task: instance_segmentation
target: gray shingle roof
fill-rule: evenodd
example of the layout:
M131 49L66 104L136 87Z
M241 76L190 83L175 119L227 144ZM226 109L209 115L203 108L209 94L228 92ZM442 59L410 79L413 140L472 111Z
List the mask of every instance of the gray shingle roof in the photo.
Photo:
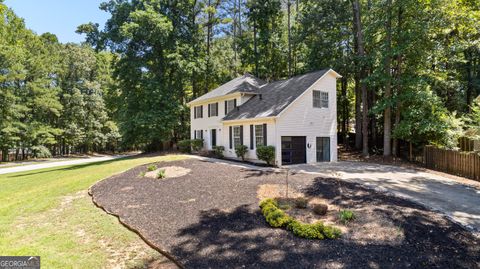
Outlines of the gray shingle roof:
M251 75L248 73L240 77L234 79L203 95L199 97L191 102L195 102L222 96L233 93L238 92L252 93L257 92L262 85L266 84L266 82Z
M262 95L256 95L249 99L248 101L226 115L222 120L234 120L269 117L276 116L287 107L312 85L326 73L331 69L326 69L317 71L293 77L286 80L277 81L264 85L256 92Z

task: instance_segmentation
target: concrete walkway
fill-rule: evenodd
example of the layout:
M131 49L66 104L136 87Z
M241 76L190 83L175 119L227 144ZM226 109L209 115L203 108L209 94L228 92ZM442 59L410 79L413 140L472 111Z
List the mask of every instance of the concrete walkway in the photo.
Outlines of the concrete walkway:
M114 155L110 156L93 157L64 161L48 162L37 164L17 166L14 167L0 168L0 175L3 174L22 172L40 169L56 167L63 166L90 163L105 161L112 160L116 159L131 156L129 155Z
M332 177L338 177L347 180L363 184L370 187L412 200L433 209L443 213L456 222L478 232L480 231L480 189L461 183L453 179L439 175L414 169L405 168L396 166L375 164L362 162L352 162L343 161L335 163L322 163L285 166L296 172L315 174Z

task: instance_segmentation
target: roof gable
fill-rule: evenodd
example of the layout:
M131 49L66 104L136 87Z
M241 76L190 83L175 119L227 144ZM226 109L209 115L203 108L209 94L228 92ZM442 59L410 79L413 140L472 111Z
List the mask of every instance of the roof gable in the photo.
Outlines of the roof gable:
M248 101L226 115L222 120L236 120L256 118L272 117L277 116L291 104L317 81L330 71L331 69L322 70L296 76L289 79L273 82L265 85L260 88L257 95L252 97ZM339 76L336 72L335 76Z
M230 94L239 92L244 93L257 93L261 86L266 84L266 82L251 75L247 73L247 74L236 78L203 95L190 102L190 103L194 103L218 97L224 96Z

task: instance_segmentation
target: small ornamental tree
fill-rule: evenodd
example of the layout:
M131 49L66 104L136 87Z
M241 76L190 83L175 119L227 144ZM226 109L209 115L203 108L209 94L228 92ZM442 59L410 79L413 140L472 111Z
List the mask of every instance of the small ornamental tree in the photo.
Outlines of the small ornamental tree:
M248 151L248 147L244 145L237 145L235 148L235 150L237 157L241 158L243 162L244 160L245 162L245 156Z
M257 149L257 155L258 159L259 159L266 162L267 164L268 165L272 165L275 159L275 147L273 146L258 146Z

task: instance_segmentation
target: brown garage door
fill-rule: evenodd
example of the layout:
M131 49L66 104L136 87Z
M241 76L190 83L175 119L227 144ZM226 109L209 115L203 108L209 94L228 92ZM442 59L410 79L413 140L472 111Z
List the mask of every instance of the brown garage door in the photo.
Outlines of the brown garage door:
M306 136L281 136L282 150L282 164L295 164L306 163Z

